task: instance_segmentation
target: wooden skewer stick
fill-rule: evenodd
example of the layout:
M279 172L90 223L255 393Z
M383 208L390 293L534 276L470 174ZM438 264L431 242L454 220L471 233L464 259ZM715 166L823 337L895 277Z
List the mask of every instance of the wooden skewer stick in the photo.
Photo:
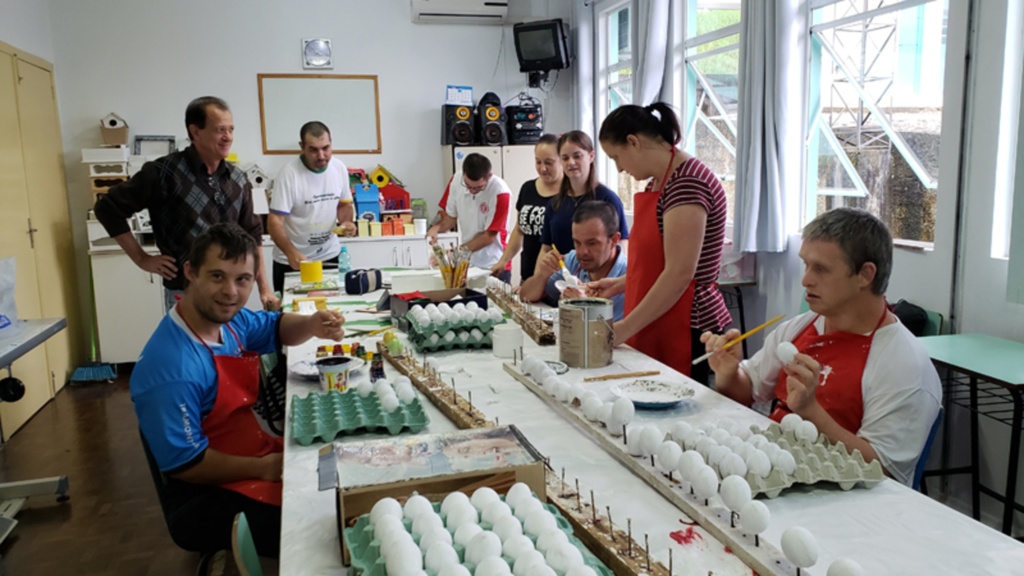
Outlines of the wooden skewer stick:
M624 424L622 428L623 432L623 441L624 445L628 444L627 431L627 426Z
M613 524L610 510L610 506L606 506L606 511L608 519L608 527L610 536L612 541L615 542L614 524Z
M561 472L561 482L564 486L565 482L565 467L562 467Z
M784 313L745 333L724 345L722 349L723 350L727 349L740 342L770 325L780 320L785 317ZM692 361L692 365L695 365L709 358L715 352L709 352L704 355Z
M649 535L645 534L645 553L647 568L648 571L650 571L650 558L649 547L648 536Z
M471 415L473 414L473 410L472 393L470 390L468 393L469 413Z
M673 552L671 548L669 548L669 567L668 565L669 572L669 576L673 576L673 556L672 552Z
M628 546L627 555L631 557L632 555L632 541L633 543L631 532L631 519L627 517L627 526Z
M575 488L577 503L577 510L582 512L580 493L579 486L579 482L578 477L575 481Z
M623 373L615 374L611 374L602 376L590 377L584 379L585 382L601 381L626 378L660 375L660 371L640 371L636 372Z
M593 522L596 524L597 520L596 511L596 507L594 501L594 494L593 490L590 490L590 495L592 511Z

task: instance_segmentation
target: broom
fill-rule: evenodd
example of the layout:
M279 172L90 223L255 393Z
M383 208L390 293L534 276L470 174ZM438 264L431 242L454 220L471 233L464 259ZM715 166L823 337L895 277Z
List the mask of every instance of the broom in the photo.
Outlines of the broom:
M85 365L76 368L71 378L70 383L76 385L105 380L110 381L117 377L116 367L114 365L97 361L97 341L98 339L97 328L94 315L90 327L90 342L91 350L90 355L91 361ZM94 290L91 271L91 262L90 264L90 292L94 295Z

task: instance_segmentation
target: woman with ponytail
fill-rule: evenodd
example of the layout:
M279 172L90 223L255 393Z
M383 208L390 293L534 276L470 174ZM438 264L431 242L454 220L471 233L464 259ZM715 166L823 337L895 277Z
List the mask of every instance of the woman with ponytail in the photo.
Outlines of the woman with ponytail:
M558 193L548 202L541 238L541 249L537 259L537 263L552 249L556 249L560 255L564 255L574 249L572 234L573 216L577 206L584 202L596 200L607 202L614 207L619 217L622 247L626 250L629 231L621 201L613 191L598 182L593 164L595 154L593 141L585 132L574 130L563 134L558 141L557 150L562 166L564 176Z
M659 102L646 107L628 105L617 108L603 122L599 136L600 146L618 168L638 180L650 180L644 192L634 195L634 233L629 246L627 273L625 277L601 280L588 285L592 294L606 298L625 291L625 317L614 325L615 345L626 343L680 372L706 384L708 373L706 363L691 368L691 357L705 353L699 337L703 331L719 331L732 322L717 286L717 280L724 242L726 215L726 197L718 178L699 160L676 147L681 140L681 131L675 114L669 106Z

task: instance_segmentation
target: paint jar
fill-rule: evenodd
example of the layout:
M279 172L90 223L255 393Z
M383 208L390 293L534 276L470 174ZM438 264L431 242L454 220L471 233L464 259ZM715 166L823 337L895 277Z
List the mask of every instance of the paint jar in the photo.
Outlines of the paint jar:
M612 325L614 317L614 305L611 300L602 298L572 298L560 300L558 317L559 329L559 359L568 366L576 368L597 368L609 365L612 360L612 342L613 338Z
M318 261L302 261L300 264L300 281L304 283L323 282L323 275L322 262Z
M514 354L518 352L523 345L523 332L519 325L511 322L496 325L491 333L493 353L495 357L504 358L512 358Z
M415 234L421 236L425 236L427 232L427 219L418 218L413 220L413 224L415 228Z
M330 356L318 359L315 363L319 372L320 392L327 392L331 390L337 390L343 393L348 387L348 379L352 358L344 356Z

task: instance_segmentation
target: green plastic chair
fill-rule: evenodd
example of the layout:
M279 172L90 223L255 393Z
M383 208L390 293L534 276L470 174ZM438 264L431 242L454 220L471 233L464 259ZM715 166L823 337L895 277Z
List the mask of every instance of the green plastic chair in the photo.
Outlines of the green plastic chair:
M929 310L925 310L928 316L928 320L925 326L922 336L934 336L942 334L943 322L943 318L941 314Z
M236 565L242 576L262 576L262 570L251 532L245 515L241 512L236 515L233 525L232 536L232 549Z

